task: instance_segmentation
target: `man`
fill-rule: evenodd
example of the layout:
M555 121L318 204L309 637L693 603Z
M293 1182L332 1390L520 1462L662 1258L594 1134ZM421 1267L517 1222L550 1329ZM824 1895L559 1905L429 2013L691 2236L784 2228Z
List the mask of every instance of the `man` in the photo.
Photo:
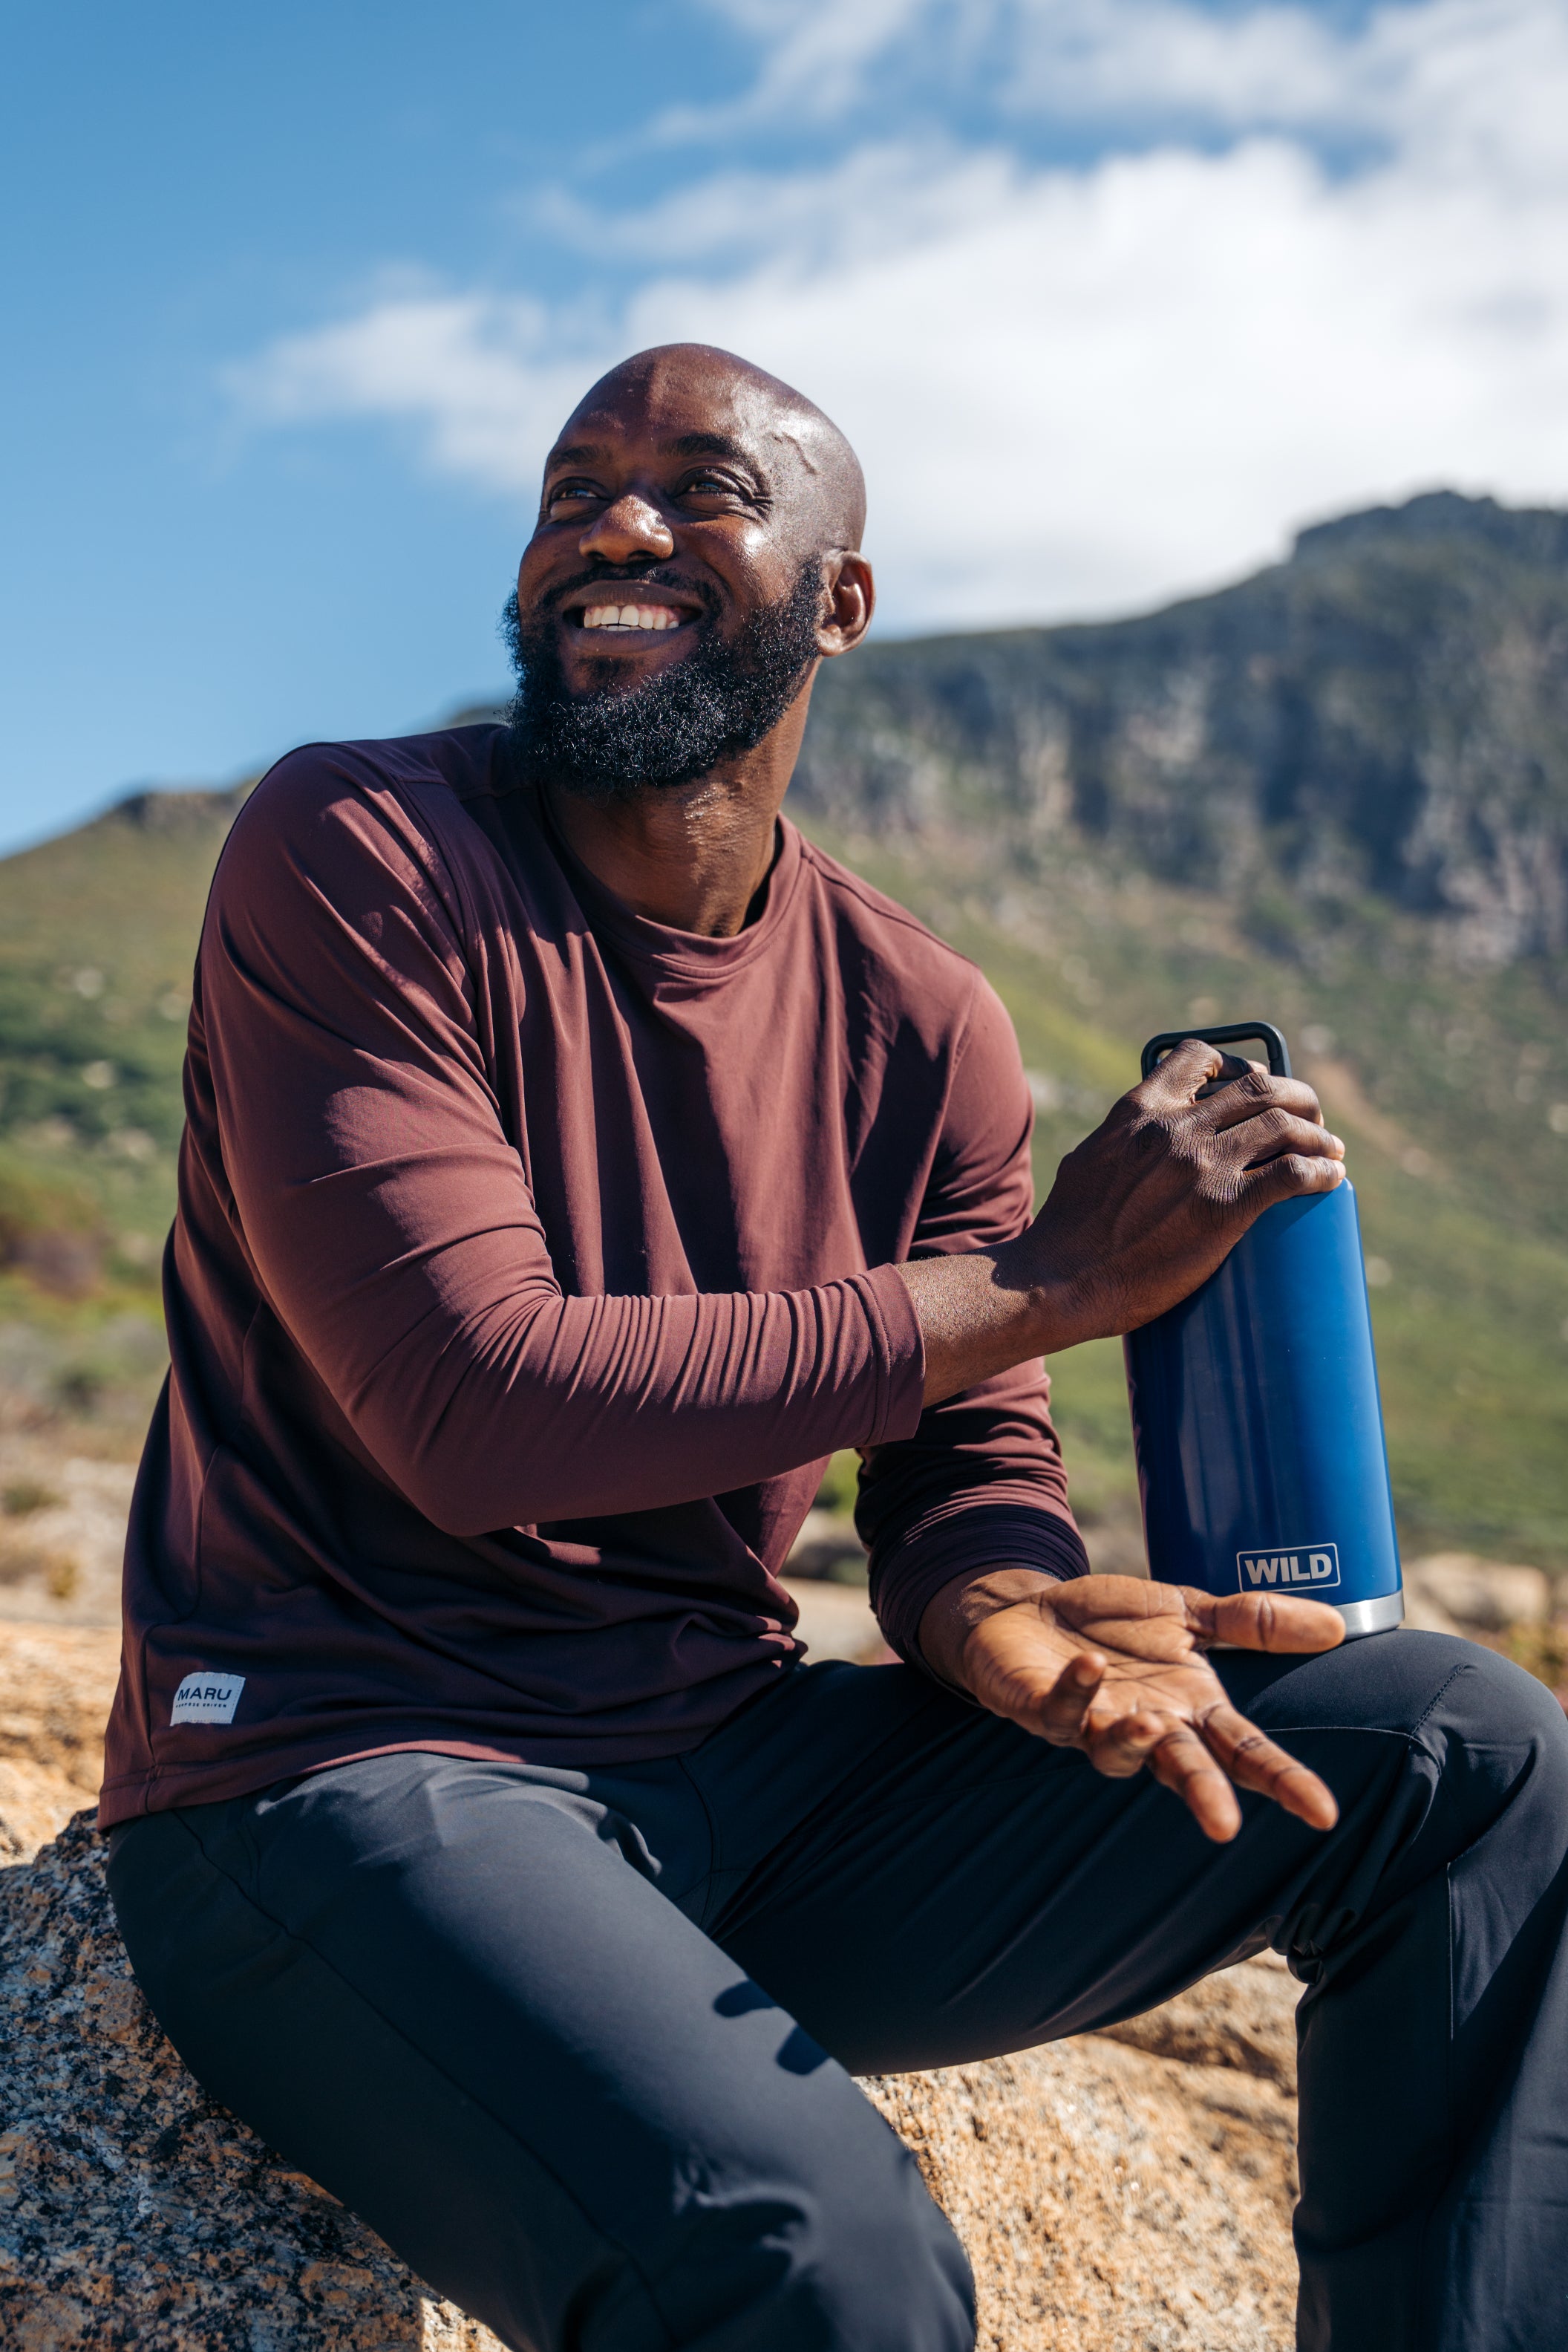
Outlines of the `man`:
M251 799L219 863L197 965L179 1213L166 1271L172 1372L148 1441L128 1546L125 1660L103 1799L116 1911L152 2005L202 2081L511 2346L602 2352L958 2352L973 2341L967 2265L904 2154L850 2077L995 2054L1130 2014L1270 1942L1302 1976L1301 2344L1343 2352L1446 2352L1568 2341L1563 1958L1568 1733L1547 1693L1484 1651L1428 1636L1340 1643L1340 1620L1314 1603L1200 1594L1087 1573L1047 1412L1041 1354L1141 1324L1195 1287L1266 1205L1342 1180L1312 1091L1191 1042L1112 1110L1030 1222L1028 1096L1007 1018L975 971L779 819L817 664L853 648L872 617L859 467L839 433L799 394L726 353L680 345L633 358L590 391L551 454L511 617L521 682L512 725L293 753ZM894 1668L800 1664L779 1570L834 1447L862 1449L861 1526ZM1027 454L976 451L977 529Z

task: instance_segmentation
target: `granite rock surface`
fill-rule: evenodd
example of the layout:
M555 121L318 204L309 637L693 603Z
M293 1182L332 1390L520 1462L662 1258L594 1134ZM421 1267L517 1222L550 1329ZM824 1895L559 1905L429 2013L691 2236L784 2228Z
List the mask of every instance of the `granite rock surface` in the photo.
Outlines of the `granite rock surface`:
M29 1865L0 1873L0 2035L9 2051L0 2127L0 2341L18 2352L75 2352L79 2347L136 2347L136 2352L494 2352L497 2339L427 2293L371 2231L204 2095L162 2037L139 1993L114 1927L102 1873L106 1849L85 1811Z

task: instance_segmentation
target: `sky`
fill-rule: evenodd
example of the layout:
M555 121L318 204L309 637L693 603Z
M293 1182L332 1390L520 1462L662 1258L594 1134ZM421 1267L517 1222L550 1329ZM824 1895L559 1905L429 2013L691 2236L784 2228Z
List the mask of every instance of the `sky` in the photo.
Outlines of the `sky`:
M497 0L277 0L246 12L181 0L9 0L0 104L1 508L1 849L61 828L133 784L227 780L308 739L403 732L505 688L497 619L529 527L541 456L580 391L625 351L686 336L730 346L800 385L850 433L866 463L883 630L898 633L1118 614L1216 584L1283 555L1301 523L1443 484L1524 503L1568 504L1568 16L1566 0L622 0L599 12Z

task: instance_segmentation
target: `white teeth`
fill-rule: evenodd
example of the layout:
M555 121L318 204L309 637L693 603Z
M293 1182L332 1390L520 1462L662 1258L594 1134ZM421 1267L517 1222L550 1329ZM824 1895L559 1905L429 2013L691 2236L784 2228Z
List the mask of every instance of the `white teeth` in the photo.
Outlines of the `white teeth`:
M637 630L655 633L679 626L679 614L668 607L607 604L587 608L583 613L581 625L586 629Z

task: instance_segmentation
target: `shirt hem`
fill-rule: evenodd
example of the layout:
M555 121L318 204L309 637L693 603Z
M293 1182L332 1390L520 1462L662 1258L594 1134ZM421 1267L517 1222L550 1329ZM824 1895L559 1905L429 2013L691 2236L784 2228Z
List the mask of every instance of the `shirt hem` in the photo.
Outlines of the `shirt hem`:
M159 1767L105 1781L99 1795L98 1823L100 1832L149 1814L252 1795L280 1782L301 1779L339 1765L397 1752L427 1752L482 1762L519 1763L569 1769L660 1761L692 1751L719 1727L734 1708L713 1720L616 1737L586 1735L575 1738L526 1734L515 1739L465 1739L413 1727L391 1738L367 1741L344 1736L298 1742L231 1760ZM750 1693L737 1698L736 1706L744 1705Z

